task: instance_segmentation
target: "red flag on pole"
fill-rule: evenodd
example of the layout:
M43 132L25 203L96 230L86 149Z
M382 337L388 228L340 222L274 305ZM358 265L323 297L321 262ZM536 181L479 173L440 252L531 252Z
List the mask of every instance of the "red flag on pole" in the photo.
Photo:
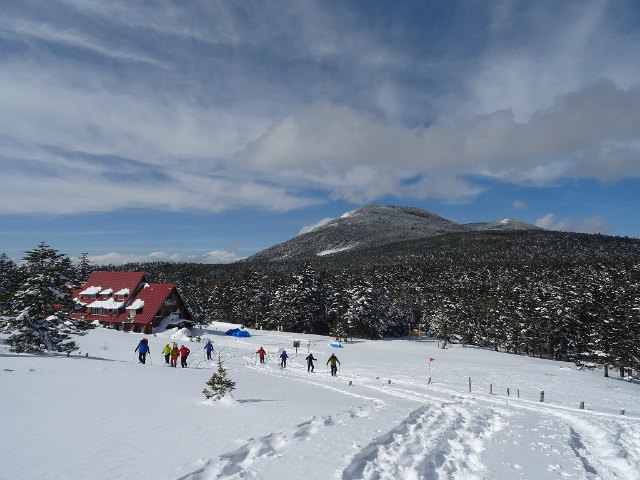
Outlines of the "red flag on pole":
M430 360L430 362L435 360L435 359L430 357L429 362Z

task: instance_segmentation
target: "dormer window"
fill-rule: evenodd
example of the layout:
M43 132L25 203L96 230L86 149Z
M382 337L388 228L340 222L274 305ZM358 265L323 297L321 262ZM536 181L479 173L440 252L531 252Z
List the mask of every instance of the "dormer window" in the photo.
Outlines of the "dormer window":
M112 288L108 288L100 292L100 295L102 300L106 300L110 298L113 293L113 289Z
M128 296L130 292L128 288L124 288L114 293L119 301L123 301Z

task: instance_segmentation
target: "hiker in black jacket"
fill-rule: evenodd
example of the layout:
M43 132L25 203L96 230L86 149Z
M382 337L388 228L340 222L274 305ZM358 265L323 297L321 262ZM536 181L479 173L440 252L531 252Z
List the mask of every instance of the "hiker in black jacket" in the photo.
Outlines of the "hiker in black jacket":
M311 352L306 358L308 367L308 372L313 372L314 370L314 366L313 362L318 360L312 356Z

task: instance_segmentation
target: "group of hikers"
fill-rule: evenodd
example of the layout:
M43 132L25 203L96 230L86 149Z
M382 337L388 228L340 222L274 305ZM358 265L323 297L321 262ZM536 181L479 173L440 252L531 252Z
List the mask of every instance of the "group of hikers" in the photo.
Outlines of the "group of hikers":
M168 342L162 351L165 359L165 364L173 367L177 367L177 360L180 355L181 361L181 368L187 368L187 358L191 352L189 348L184 345L180 347L174 342L172 348ZM150 351L147 338L143 338L139 343L135 350L138 354L140 363L145 365L146 356ZM325 364L330 365L332 376L336 376L340 362L334 353L331 355ZM308 372L314 372L314 362L318 360L310 353L306 358ZM211 356L213 349L213 344L209 339L204 347L207 356L207 360L211 360ZM281 362L280 363L281 368L285 368L288 356L287 352L283 349L280 355ZM261 364L265 361L266 352L262 346L256 353L259 357Z
M165 359L165 364L173 367L177 367L177 360L179 356L181 360L181 368L187 368L187 358L191 352L190 349L183 344L179 349L178 344L174 342L172 348L168 342L162 351ZM150 354L150 350L147 339L143 338L139 343L134 351L138 353L139 363L144 364L146 363L146 355ZM209 339L204 347L208 360L211 360L211 354L213 349L213 345Z
M183 368L187 367L187 358L190 353L190 349L183 344L179 349L177 343L174 342L172 347L167 343L162 352L164 356L165 360L165 364L173 367L177 367L177 361L179 355L181 359L181 367Z
M338 367L336 366L340 364L340 362L334 353L332 354L327 361L326 364L331 366L331 375L336 377ZM314 361L318 360L310 353L306 358L308 372L314 372ZM286 363L289 356L284 348L280 355L280 364L281 368L286 368ZM260 363L264 363L266 352L263 347L259 347L261 348L255 353L259 355Z

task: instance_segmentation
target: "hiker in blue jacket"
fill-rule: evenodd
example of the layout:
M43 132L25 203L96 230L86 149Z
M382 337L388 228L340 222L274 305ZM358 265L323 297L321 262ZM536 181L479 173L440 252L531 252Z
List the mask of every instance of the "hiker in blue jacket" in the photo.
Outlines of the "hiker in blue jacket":
M139 343L135 350L133 351L139 353L139 362L143 364L145 364L146 358L146 354L151 352L150 351L147 338L143 338Z
M211 360L211 355L213 348L213 346L210 340L209 339L204 347L207 356L207 360Z
M286 350L283 350L280 356L281 360L281 368L285 368L286 366L286 361L288 357Z

